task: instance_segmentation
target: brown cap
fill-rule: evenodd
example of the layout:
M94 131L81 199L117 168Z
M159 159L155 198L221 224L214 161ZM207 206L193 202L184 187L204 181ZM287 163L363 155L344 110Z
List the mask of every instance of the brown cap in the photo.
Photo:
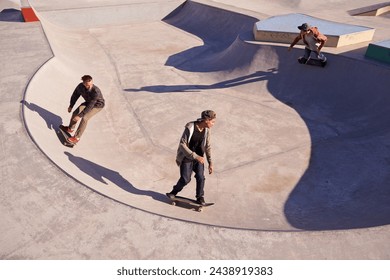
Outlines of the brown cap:
M310 29L310 25L308 23L304 23L300 26L298 26L298 29L304 31L308 31Z

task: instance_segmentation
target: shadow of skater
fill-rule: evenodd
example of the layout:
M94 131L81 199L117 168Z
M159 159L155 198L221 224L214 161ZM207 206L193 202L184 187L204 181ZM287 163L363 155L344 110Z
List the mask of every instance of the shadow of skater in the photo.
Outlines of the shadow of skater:
M65 155L68 156L70 162L71 162L80 169L80 170L96 180L107 185L106 179L108 180L124 190L133 194L140 195L149 196L158 201L166 201L167 197L163 194L157 192L139 189L135 187L128 181L118 172L102 166L80 157L75 156L68 152L64 152Z
M30 110L39 114L42 119L45 120L48 129L53 130L57 130L60 124L62 124L62 118L43 108L33 103L28 103L27 101L23 100L20 102L24 105Z
M156 93L179 92L198 92L202 90L219 89L230 88L261 81L269 79L269 76L277 72L277 68L271 68L266 71L257 71L251 74L223 81L208 85L164 85L146 86L139 89L124 89L128 92L133 92L146 91Z

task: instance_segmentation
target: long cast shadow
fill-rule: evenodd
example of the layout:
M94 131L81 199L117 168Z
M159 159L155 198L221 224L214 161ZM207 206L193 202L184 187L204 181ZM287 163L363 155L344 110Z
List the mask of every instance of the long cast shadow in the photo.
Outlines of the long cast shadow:
M68 152L64 152L67 157L68 157L69 161L79 168L79 170L83 172L91 177L96 180L104 184L107 184L106 180L109 180L117 186L130 193L137 195L148 196L158 201L163 202L168 201L165 195L154 191L146 190L139 189L135 187L118 172L95 163L80 157L75 156Z
M46 123L48 129L52 130L56 130L62 122L62 118L57 115L38 105L34 103L30 103L25 100L22 100L21 103L27 108L31 111L36 112Z
M156 93L179 92L199 92L203 90L221 89L241 86L246 84L255 83L261 81L268 80L269 76L277 72L277 68L271 68L266 71L257 71L251 74L246 75L208 85L196 85L192 84L184 85L163 85L145 86L138 89L125 89L125 91L132 92L146 91Z
M59 129L59 127L63 122L62 123L62 118L57 115L34 103L30 103L25 100L22 100L21 103L27 108L32 111L37 113L46 123L47 128L55 132L58 139L61 143L65 143L65 140L62 134Z

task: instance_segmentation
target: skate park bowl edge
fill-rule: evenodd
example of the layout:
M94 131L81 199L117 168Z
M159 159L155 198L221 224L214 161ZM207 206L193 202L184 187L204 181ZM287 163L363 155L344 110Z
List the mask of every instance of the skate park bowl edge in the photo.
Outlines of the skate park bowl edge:
M325 20L302 14L296 13L294 14L290 14L271 17L261 21L258 21L254 26L253 30L255 39L259 41L282 43L290 44L298 34L298 26L305 22L310 24L312 26L321 27L321 32L327 36L326 47L340 47L364 42L368 42L372 40L374 35L375 29L363 26L358 26L350 24L333 22L334 21ZM304 44L301 40L299 43Z

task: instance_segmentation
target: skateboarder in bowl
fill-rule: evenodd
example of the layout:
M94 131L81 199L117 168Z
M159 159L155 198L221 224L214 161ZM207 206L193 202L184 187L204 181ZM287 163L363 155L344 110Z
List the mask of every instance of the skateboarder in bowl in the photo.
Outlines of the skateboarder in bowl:
M216 122L216 113L211 110L206 110L201 113L201 117L195 121L187 123L184 131L180 140L179 146L177 151L176 162L180 169L180 178L170 193L166 193L169 198L174 198L191 180L192 171L195 173L196 185L196 198L198 203L205 206L204 193L205 178L204 173L205 157L208 163L208 170L211 175L213 171L213 166L211 158L210 135L210 130Z
M68 140L71 144L76 144L80 139L87 126L89 119L102 110L105 104L105 101L102 94L100 90L97 86L93 84L93 78L89 75L85 75L81 78L82 82L75 89L72 95L70 100L70 104L68 108L68 112L70 113L78 99L81 95L84 98L85 102L80 105L73 113L70 121L69 126L60 126L61 129L71 134L73 132L78 121L81 120L79 125L73 137L69 137Z
M302 39L305 45L305 50L303 58L306 62L310 57L311 52L315 52L319 60L326 63L326 58L321 52L322 47L323 47L327 40L327 37L321 33L319 31L317 27L311 27L308 23L304 23L298 27L300 33L294 40L289 47L288 50L289 52L293 47L296 44Z

